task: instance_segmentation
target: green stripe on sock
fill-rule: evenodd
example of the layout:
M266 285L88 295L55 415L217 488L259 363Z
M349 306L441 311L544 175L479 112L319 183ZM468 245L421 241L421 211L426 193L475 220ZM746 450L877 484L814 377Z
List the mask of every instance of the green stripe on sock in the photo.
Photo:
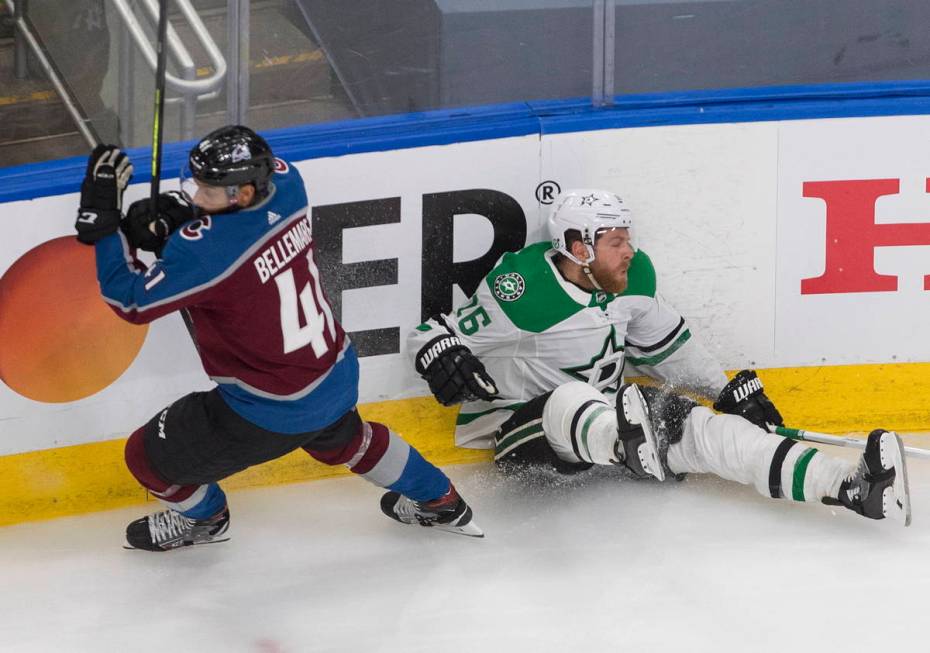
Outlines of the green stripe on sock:
M818 450L811 448L804 452L795 462L792 489L792 498L796 501L805 501L804 488L804 483L807 469L811 460Z
M595 419L605 412L611 411L613 409L603 406L594 410L585 421L582 427L581 436L581 441L588 455L588 462L592 458L587 440L588 430Z

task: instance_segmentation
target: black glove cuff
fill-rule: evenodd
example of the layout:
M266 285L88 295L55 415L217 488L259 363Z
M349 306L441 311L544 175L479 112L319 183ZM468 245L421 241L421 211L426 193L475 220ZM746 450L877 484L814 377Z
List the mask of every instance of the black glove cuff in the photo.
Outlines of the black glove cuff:
M438 358L442 353L447 352L456 348L467 349L458 337L451 333L447 333L433 339L421 348L416 357L415 366L416 371L423 377L427 377L429 368Z
M81 208L78 212L78 217L75 225L77 232L77 240L83 244L92 245L101 239L118 231L121 217L121 213L117 210L100 210Z

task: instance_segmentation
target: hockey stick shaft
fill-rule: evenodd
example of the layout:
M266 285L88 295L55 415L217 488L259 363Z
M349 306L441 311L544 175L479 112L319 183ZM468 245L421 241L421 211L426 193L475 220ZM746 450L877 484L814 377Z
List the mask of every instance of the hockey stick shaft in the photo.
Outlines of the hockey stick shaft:
M151 206L156 207L156 201L159 194L162 152L166 75L166 64L167 54L165 45L167 33L168 15L168 0L159 0L159 15L157 31L157 62L155 83L153 131L152 138L151 182L150 192Z
M845 437L786 427L772 427L770 432L795 440L812 442L864 449L866 445L866 440L859 438ZM914 447L905 446L904 449L907 455L916 458L930 459L930 450Z
M157 62L155 80L154 111L152 141L151 175L150 198L152 210L157 211L157 200L160 189L160 181L163 137L167 55L166 45L168 21L168 0L159 0L159 14L157 30ZM194 332L192 319L187 309L180 309L180 314L187 330L195 346L200 351Z

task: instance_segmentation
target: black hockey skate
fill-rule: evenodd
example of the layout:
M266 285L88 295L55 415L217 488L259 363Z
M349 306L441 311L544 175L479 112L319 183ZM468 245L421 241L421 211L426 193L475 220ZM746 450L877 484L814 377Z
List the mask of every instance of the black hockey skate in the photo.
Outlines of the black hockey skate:
M126 531L127 547L151 551L166 551L182 547L194 545L227 541L229 538L220 538L228 530L230 517L228 508L224 507L222 511L210 518L199 520L188 518L173 510L167 510L135 520L128 525Z
M661 462L660 448L649 418L649 409L638 387L634 384L625 384L619 389L616 406L618 429L618 439L614 446L615 453L621 463L640 477L652 476L661 481L665 481L665 469Z
M837 503L859 514L872 519L890 518L910 526L911 512L908 483L903 444L896 433L878 429L869 434L865 451L854 474L842 482L837 500L824 499L825 503L836 505Z
M484 533L472 520L472 510L459 495L453 485L447 494L440 498L429 502L417 502L397 492L391 491L384 494L381 500L381 508L385 515L404 524L416 524L473 537L484 537Z

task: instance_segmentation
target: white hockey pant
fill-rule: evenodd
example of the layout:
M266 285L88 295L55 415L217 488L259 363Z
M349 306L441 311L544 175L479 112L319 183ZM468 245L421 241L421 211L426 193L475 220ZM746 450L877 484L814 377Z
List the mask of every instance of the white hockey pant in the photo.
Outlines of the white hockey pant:
M725 479L753 486L763 495L800 501L819 501L824 497L836 497L842 481L854 471L856 464L828 456L819 451L783 437L768 433L740 417L719 414L699 405L685 419L681 441L668 446L667 467L674 473L709 473ZM601 464L616 464L617 420L615 410L608 398L587 384L575 382L558 387L546 403L543 414L543 428L549 445L563 461Z

